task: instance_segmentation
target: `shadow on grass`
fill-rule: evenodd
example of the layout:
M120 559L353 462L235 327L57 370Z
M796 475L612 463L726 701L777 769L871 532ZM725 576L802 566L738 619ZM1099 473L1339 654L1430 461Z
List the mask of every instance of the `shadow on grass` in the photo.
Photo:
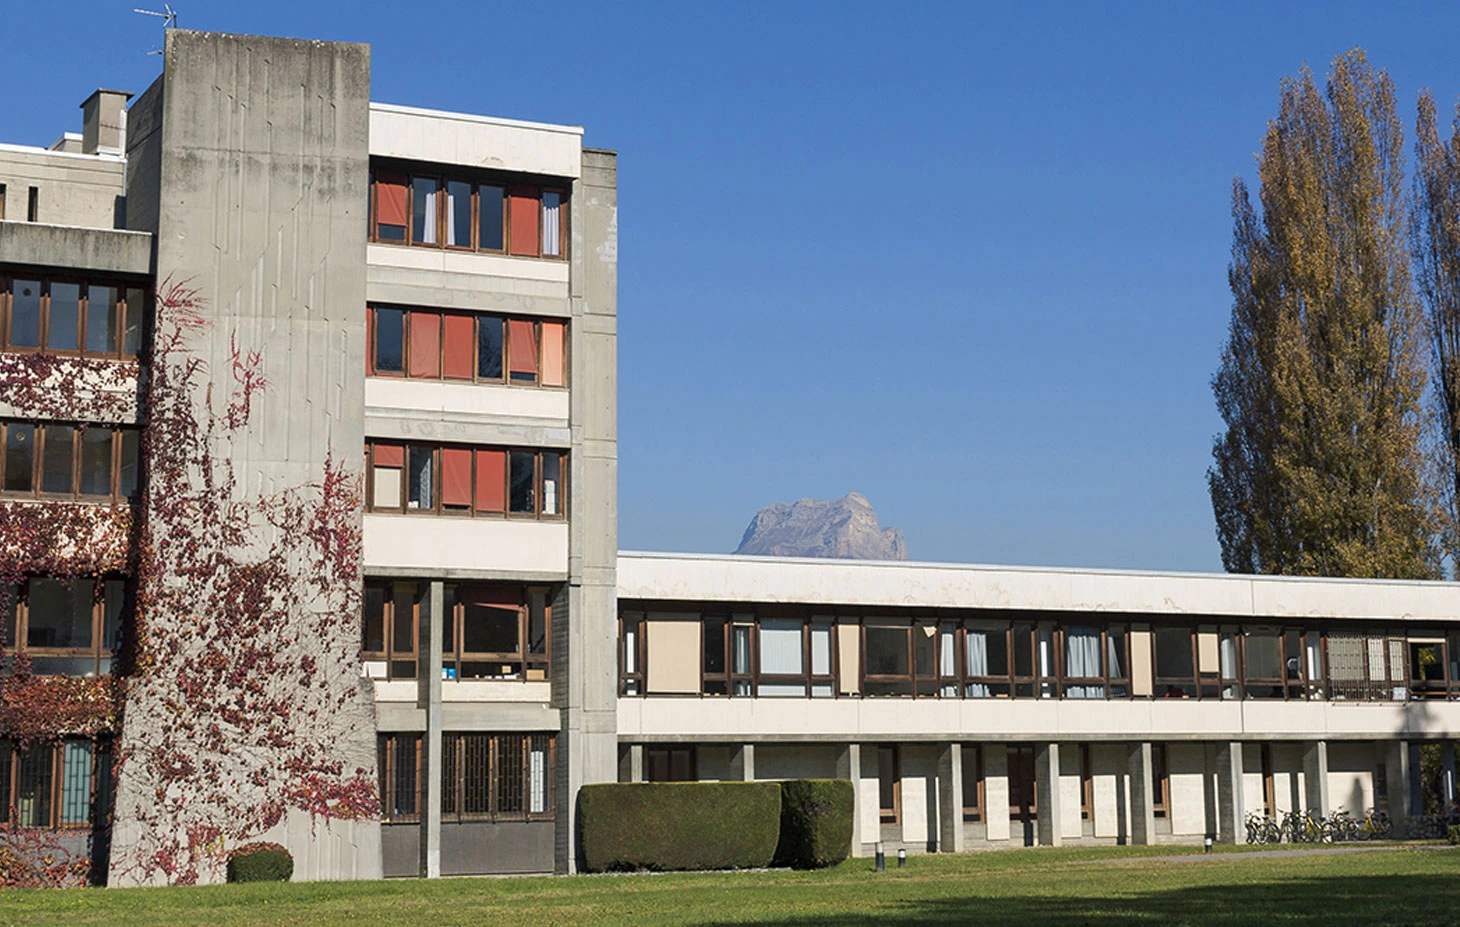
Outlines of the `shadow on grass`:
M764 918L754 923L779 927L840 927L893 924L926 927L973 925L980 927L1010 927L1030 925L1081 925L1085 927L1116 927L1120 925L1198 925L1216 927L1379 925L1410 927L1460 924L1460 873L1453 878L1433 875L1349 876L1245 884L1241 882L1132 894L1117 898L1058 895L969 896L933 899L890 899L861 914L814 917ZM731 922L710 921L704 927L730 927ZM1052 884L1060 874L1050 872Z

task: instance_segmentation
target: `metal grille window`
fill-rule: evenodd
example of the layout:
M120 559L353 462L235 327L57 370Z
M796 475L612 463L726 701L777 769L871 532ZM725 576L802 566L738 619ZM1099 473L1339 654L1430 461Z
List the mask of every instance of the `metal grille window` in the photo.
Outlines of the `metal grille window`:
M442 818L458 821L479 820L501 821L520 820L552 820L555 811L552 779L554 736L550 734L525 734L450 733L443 735Z
M379 772L382 819L389 823L402 823L419 821L421 801L420 786L420 772L422 735L417 733L381 734L378 738Z
M34 828L85 828L105 818L104 810L93 814L94 802L109 793L109 783L104 766L110 755L106 750L98 750L92 741L73 739L58 742L34 743L21 750L9 741L0 741L0 824Z

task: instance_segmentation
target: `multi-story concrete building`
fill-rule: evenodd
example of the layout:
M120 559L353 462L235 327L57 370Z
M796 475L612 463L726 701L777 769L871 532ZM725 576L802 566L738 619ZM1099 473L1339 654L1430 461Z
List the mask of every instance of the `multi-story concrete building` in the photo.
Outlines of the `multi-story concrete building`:
M299 879L574 870L578 787L613 780L849 777L858 792L857 853L881 841L919 851L998 845L1239 839L1247 812L1382 806L1399 820L1422 809L1419 745L1440 747L1440 798L1453 799L1453 745L1460 726L1460 597L1456 585L705 557L616 552L616 159L583 145L581 129L371 103L367 47L171 30L159 80L138 96L100 90L83 105L83 132L46 149L0 146L0 569L7 663L0 679L0 812L9 830L86 859L113 884L218 879L226 853L242 841L277 840L294 851Z

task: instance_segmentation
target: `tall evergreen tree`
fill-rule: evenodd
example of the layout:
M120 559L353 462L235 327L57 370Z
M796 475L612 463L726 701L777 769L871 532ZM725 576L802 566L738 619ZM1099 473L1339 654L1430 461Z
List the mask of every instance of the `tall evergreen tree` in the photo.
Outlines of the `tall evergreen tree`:
M1443 535L1454 572L1460 572L1460 104L1457 109L1448 144L1440 140L1435 103L1427 90L1419 98L1413 209L1411 213L1411 238L1417 281L1428 314L1434 379L1436 441L1433 449L1438 487L1444 500L1445 528Z
M1409 271L1402 125L1396 115L1392 80L1357 49L1335 58L1323 93L1308 69L1281 83L1279 115L1269 124L1258 160L1262 214L1256 214L1240 177L1233 186L1234 240L1229 276L1234 299L1229 340L1212 386L1227 430L1216 439L1208 477L1224 564L1232 572L1419 578L1438 576L1432 504L1421 449L1421 400L1425 384L1423 317Z

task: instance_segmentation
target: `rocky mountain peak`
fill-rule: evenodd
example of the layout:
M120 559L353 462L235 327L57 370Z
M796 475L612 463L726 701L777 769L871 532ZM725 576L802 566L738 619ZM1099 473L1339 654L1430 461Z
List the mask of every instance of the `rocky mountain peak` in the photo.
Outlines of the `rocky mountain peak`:
M751 521L735 553L774 556L868 560L907 560L906 540L898 529L880 527L876 513L864 495L853 492L837 500L802 499L792 503L777 503L764 507Z

